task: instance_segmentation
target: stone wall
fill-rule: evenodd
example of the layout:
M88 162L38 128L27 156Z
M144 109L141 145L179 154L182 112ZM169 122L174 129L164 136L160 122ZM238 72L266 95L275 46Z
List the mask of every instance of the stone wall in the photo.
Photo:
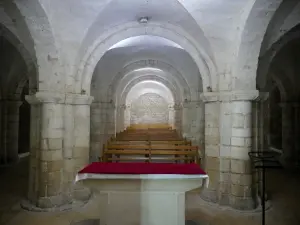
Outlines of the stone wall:
M93 99L89 96L79 95L63 95L55 93L47 93L39 92L34 95L28 96L25 98L31 105L31 124L30 157L29 183L28 192L28 199L31 205L24 204L23 207L33 209L46 210L50 208L63 206L71 203L76 199L85 201L89 198L90 194L89 190L74 184L74 178L77 172L85 166L89 161L90 115L90 105Z
M204 136L204 105L203 103L199 101L200 102L184 102L182 105L182 135L188 139L191 140L194 145L198 145L203 152Z
M91 136L90 140L91 144L90 155L90 161L98 161L102 154L103 145L112 137L116 134L116 110L114 104L111 102L93 102L91 108Z
M168 104L163 97L157 94L153 93L149 93L142 95L131 104L130 115L130 122L131 124L135 124L148 123L148 124L155 123L169 123L169 109Z
M252 150L252 101L258 97L257 91L249 92L210 93L202 96L205 103L205 168L210 177L210 186L202 192L202 197L208 201L214 202L223 205L229 205L234 208L243 210L256 208L256 203L254 195L257 183L253 183L252 170L251 164L248 152Z

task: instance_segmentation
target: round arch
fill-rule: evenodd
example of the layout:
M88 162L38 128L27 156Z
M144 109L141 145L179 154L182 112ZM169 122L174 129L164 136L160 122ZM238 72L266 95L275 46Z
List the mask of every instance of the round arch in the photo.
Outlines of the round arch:
M118 86L121 82L123 78L124 78L133 71L144 68L149 68L148 72L152 73L151 68L158 69L162 71L169 77L171 81L174 80L173 84L177 87L182 89L183 95L186 99L190 100L192 98L191 93L191 91L187 82L183 75L171 65L167 63L161 61L149 59L145 60L143 60L137 61L127 65L127 66L115 76L108 90L108 96L112 96L115 92ZM197 96L193 96L194 99ZM157 71L156 74L158 75Z
M151 93L156 94L163 97L169 104L174 103L174 98L173 94L169 88L163 84L155 81L151 81L147 80L145 81L139 82L132 87L128 92L126 96L124 96L126 106L127 105L129 105L135 100L141 96L145 94Z
M271 63L278 52L285 46L290 42L296 39L300 39L300 25L298 25L288 32L283 36L268 49L264 55L260 58L258 66L257 77L257 82L263 85L263 87L266 82L267 77L264 75L267 74L270 68Z
M98 62L109 48L122 40L132 37L143 35L149 35L162 37L172 41L178 44L189 53L197 65L202 77L203 86L205 91L209 86L214 90L217 88L216 71L214 64L210 58L200 45L188 34L179 27L169 24L159 24L151 23L144 25L142 25L135 22L133 23L129 23L114 27L95 41L86 52L79 66L75 79L79 81L76 86L76 92L85 92L89 94L93 72Z
M296 1L292 1L294 4L287 4L288 1L279 1L275 2L272 0L261 1L259 0L254 0L249 3L249 7L245 12L243 17L244 19L241 25L243 28L239 35L238 46L239 46L236 53L236 66L234 72L233 89L239 90L244 89L251 90L255 89L256 79L256 75L259 57L263 41L267 30L270 23L272 19L274 20L276 14L278 9L284 4L286 4L286 10L282 13L286 16L290 13L295 5ZM266 16L261 16L263 14Z
M59 52L50 21L49 22L48 16L42 4L39 0L32 0L29 4L27 1L5 1L4 5L7 14L10 18L14 18L16 28L20 36L20 40L24 46L28 46L28 50L31 54L32 58L35 60L36 70L34 74L37 76L38 89L44 90L64 88L64 78L62 82L63 74L60 69L62 68L59 64ZM52 79L49 79L50 75ZM30 4L31 7L27 6Z
M159 77L155 75L150 74L146 74L146 75L139 77L133 80L124 87L122 88L120 88L120 93L118 90L118 96L120 96L119 104L126 104L126 99L128 95L128 94L133 87L139 83L141 83L147 81L152 81L157 82L162 84L169 89L173 97L173 101L179 103L179 97L175 87L166 80L163 78Z
M2 24L0 24L0 36L2 36L12 45L13 45L20 54L22 57L27 67L27 70L30 71L35 69L36 68L36 64L34 58L35 56L30 53L25 47L23 43L17 38L15 34L14 34L6 27Z

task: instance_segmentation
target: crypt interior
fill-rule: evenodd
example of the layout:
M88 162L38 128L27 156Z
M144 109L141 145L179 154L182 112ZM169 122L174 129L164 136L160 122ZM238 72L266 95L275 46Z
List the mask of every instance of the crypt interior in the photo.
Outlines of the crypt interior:
M261 218L261 194L258 190L261 180L254 172L248 155L249 151L272 151L283 166L282 170L268 170L266 176L266 222L275 225L300 225L299 193L300 183L300 57L300 0L136 0L94 0L90 1L76 0L0 0L0 118L0 225L32 225L37 224L52 225L91 225L100 218L98 201L90 190L74 183L77 172L89 163L98 161L103 153L103 144L133 124L167 124L194 145L199 147L201 166L209 176L209 185L202 190L189 191L186 196L186 217L200 225L219 225L234 224L259 225ZM122 217L122 212L115 216Z

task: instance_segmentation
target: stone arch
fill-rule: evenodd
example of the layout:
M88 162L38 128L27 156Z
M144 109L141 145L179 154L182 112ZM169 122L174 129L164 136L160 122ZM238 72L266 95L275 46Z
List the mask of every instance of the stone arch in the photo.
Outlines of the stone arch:
M295 1L279 1L275 2L271 0L262 1L258 0L249 1L248 9L244 11L243 19L240 25L243 28L240 33L238 39L238 47L236 53L236 67L234 71L233 89L240 90L244 89L251 90L255 89L255 85L257 68L261 48L266 32L271 20L275 19L277 10L284 4L288 7L283 14L287 15L293 8L297 2ZM292 5L286 2L292 2Z
M263 86L266 82L267 77L264 75L268 73L271 63L278 52L291 41L295 40L300 38L300 24L292 29L284 35L270 47L260 59L259 62L257 74L257 82L262 84Z
M275 82L275 84L271 86L270 91L271 93L275 86L279 89L281 97L281 101L283 102L287 101L289 95L290 97L292 94L288 92L288 88L286 87L290 87L287 85L290 85L288 80L286 79L282 79L274 73L271 74L272 78Z
M148 81L150 80L146 81L143 81L156 87L151 90L151 91L156 94L164 96L163 98L165 98L167 102L174 102L174 97L172 92L168 87L161 83L153 81ZM130 103L131 102L135 99L139 97L139 95L144 95L142 94L148 93L148 89L150 89L144 87L142 82L138 82L137 84L133 85L134 86L130 89L125 97L126 104Z
M80 81L76 86L76 91L90 93L91 82L93 73L98 62L107 50L112 46L120 41L131 37L143 35L149 35L162 37L172 41L178 44L188 52L194 60L197 65L202 77L203 86L205 91L209 86L214 90L217 88L216 71L214 64L210 58L197 41L196 41L187 33L179 27L169 24L163 24L149 23L142 26L136 22L132 23L129 23L114 27L97 39L86 52L80 63L76 77L76 80Z
M22 65L18 64L19 65L14 68L14 70L18 70L23 72L25 69L26 73L29 77L30 83L29 83L31 91L32 90L36 90L38 84L36 74L36 69L37 67L35 57L24 45L18 37L7 27L2 24L0 24L0 36L3 36L17 51L21 56L26 66L26 68L18 68ZM9 88L14 79L14 74L8 77L9 80L7 81L6 90L10 90ZM17 80L15 83L19 81ZM17 73L17 71L14 72Z
M131 124L132 122L137 123L135 122L144 123L142 122L150 123L158 121L164 123L170 123L170 109L169 107L174 105L174 93L164 84L156 81L150 80L146 80L138 82L131 87L123 96L125 104L127 107L127 112L124 118L124 126ZM172 117L171 121L175 120ZM171 116L174 117L174 114Z
M170 74L175 77L176 80L180 86L183 90L183 96L189 100L192 98L190 89L188 84L182 74L171 65L167 63L161 61L149 59L145 60L142 60L134 62L125 66L123 70L118 73L114 78L112 82L109 86L108 93L109 96L112 96L112 93L115 93L117 87L121 81L123 77L124 77L131 72L138 69L145 68L154 68L159 69L165 72L166 74L166 71Z
M35 69L36 68L36 64L34 58L30 52L26 49L24 45L8 28L1 24L0 25L0 36L2 36L10 43L15 47L22 57L27 67L27 70L30 71Z
M277 70L276 68L276 72L274 71L271 72L272 79L274 80L277 85L279 90L280 90L281 96L282 96L284 101L286 101L289 99L287 98L292 98L295 96L294 89L290 87L292 87L294 86L292 81L286 76L280 76L279 73L283 74L284 75L284 71L283 70L278 68Z
M120 95L121 97L120 102L121 104L125 104L126 100L126 98L130 90L137 84L144 81L155 81L160 83L167 87L170 91L172 93L174 102L180 103L179 102L175 87L166 80L163 78L159 77L155 75L144 75L146 76L139 77L133 80L125 87L124 88Z
M27 84L28 86L29 81L27 76L25 76L17 83L17 87L16 85L15 89L11 89L14 91L11 94L15 97L13 98L20 100L22 96L23 92L24 89Z
M65 86L61 80L63 73L60 72L61 68L59 64L59 54L56 41L54 35L51 24L41 2L38 0L33 0L29 2L27 1L5 1L4 8L8 16L14 19L16 29L20 36L20 40L27 48L35 62L37 70L36 72L38 88L43 91L54 89ZM52 79L49 79L50 75Z

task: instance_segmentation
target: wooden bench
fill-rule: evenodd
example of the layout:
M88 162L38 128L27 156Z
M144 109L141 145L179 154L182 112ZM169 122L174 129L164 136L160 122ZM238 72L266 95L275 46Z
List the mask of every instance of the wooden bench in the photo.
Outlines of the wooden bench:
M192 146L191 142L180 136L177 131L166 125L160 125L156 124L154 125L140 124L138 125L132 125L124 131L116 134L116 138L111 138L103 148L102 156L100 160L106 162L136 161L155 162L163 161L179 163L192 163L190 162L200 163L200 159L197 146Z
M147 141L141 140L143 141L124 141L113 139L112 139L106 144L111 145L128 145L126 144L135 145L169 145L167 144L176 145L191 145L191 141L185 140L167 140Z
M101 161L105 162L136 161L142 161L149 162L162 161L160 160L167 161L172 161L177 163L181 162L186 163L200 163L199 155L197 146L185 145L166 144L162 145L157 144L153 145L139 145L131 144L123 145L113 144L109 144L104 146L103 153L103 157L102 155Z
M162 129L169 129L172 127L168 124L134 124L132 125L127 128L128 130L141 129L157 128Z

